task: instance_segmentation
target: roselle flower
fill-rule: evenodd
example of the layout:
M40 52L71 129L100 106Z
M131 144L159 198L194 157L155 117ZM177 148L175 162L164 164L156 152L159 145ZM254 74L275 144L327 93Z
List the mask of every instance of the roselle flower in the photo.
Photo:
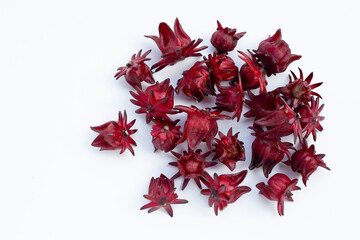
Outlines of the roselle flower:
M212 83L216 84L218 87L222 81L227 81L236 80L238 76L238 68L235 64L232 58L228 56L224 53L224 54L217 55L216 53L213 53L213 55L209 54L208 58L204 57L205 64L207 65L210 76Z
M177 158L178 158L177 162L170 162L169 165L177 167L179 171L171 178L175 179L183 175L184 179L182 186L182 190L184 190L191 179L194 179L198 187L201 189L200 177L204 175L205 171L205 168L210 167L216 165L216 162L207 162L205 157L209 156L210 152L202 154L200 149L194 151L190 149L188 152L184 151L182 155L173 151L172 154Z
M110 121L106 123L99 126L91 127L91 129L99 134L92 143L91 145L95 147L100 147L100 151L105 150L110 150L121 149L120 155L127 149L134 155L134 151L131 145L137 146L135 142L130 135L134 134L138 129L131 130L131 128L134 124L136 120L134 120L127 124L127 114L125 109L124 112L124 117L119 110L119 121Z
M237 132L234 136L232 132L232 126L225 137L224 133L218 132L220 139L215 139L216 143L215 146L215 150L216 156L215 154L214 159L218 159L219 161L225 165L232 171L234 170L238 161L245 161L245 150L243 146L243 142L239 141L238 138L239 132Z
M294 141L296 144L296 139L299 138L300 142L303 143L302 129L300 121L301 115L297 113L283 100L284 106L283 108L274 111L265 117L254 121L256 125L268 127L273 127L262 134L262 136L269 138L276 138L286 136L293 134L294 136Z
M229 27L223 28L223 27L219 21L217 21L217 26L218 24L217 30L218 31L214 32L211 38L211 42L213 46L217 49L218 53L226 53L233 50L236 46L239 39L244 36L246 32L236 33L236 29L234 28L235 29L227 28Z
M163 99L167 97L168 97L168 101L167 104L169 108L172 108L174 103L174 89L170 84L170 79L168 78L166 79L160 83L158 81L154 84L146 88L145 93L145 94L149 95L150 91L153 91L156 99Z
M207 46L196 48L202 41L202 39L198 39L196 42L189 37L182 28L180 23L177 17L174 24L174 31L165 23L163 22L159 24L159 37L155 36L144 36L153 40L157 45L162 53L162 60L152 66L151 69L155 69L155 72L160 70L169 65L174 65L175 63L188 57L197 56L202 56L198 52L203 50L207 48Z
M133 104L141 107L135 112L140 114L145 112L146 116L146 121L148 124L151 120L164 121L162 120L171 121L167 114L173 114L178 113L173 110L174 98L174 90L172 86L169 86L169 79L167 79L161 83L157 83L153 85L148 87L145 92L136 87L136 93L130 90L130 94L135 98L130 100Z
M306 142L304 142L303 146L302 144L302 149L300 149L293 153L293 154L290 161L286 161L285 164L290 165L293 171L301 173L302 177L302 180L305 186L309 176L315 172L319 166L324 168L328 170L330 170L330 168L326 165L322 159L325 157L325 154L315 154L315 146L313 145L312 144L309 148Z
M140 210L151 208L147 211L150 213L159 209L164 208L169 215L173 218L173 212L171 204L184 204L189 202L183 199L178 199L178 195L175 192L176 188L174 186L174 180L168 179L165 175L161 174L160 177L156 178L152 177L148 190L148 194L144 195L144 199L145 198L151 202L141 207Z
M203 100L204 96L211 95L215 95L215 91L214 86L210 79L210 75L206 66L203 65L203 61L199 61L194 64L189 70L183 72L183 77L178 80L176 89L175 90L178 95L182 91L186 96L191 97L195 99L199 102Z
M149 50L142 55L141 56L142 50L140 50L137 55L134 54L128 64L124 67L120 67L117 69L118 71L115 75L116 80L120 78L121 76L125 76L126 81L134 88L138 87L138 88L142 89L141 82L144 81L151 84L155 83L155 81L153 77L152 72L145 62L146 61L150 60L150 58L146 58L147 56L151 51L152 50Z
M310 102L312 96L317 96L321 98L321 96L317 93L311 90L318 87L322 84L322 82L310 85L311 81L313 77L313 73L310 73L308 77L304 80L302 70L299 68L300 75L299 78L291 71L291 73L294 79L294 81L293 82L290 74L289 77L289 84L284 87L282 87L278 88L280 92L285 98L285 99L289 99L291 102L292 107L297 108L300 104Z
M256 89L260 87L260 93L265 93L266 91L266 85L268 84L265 77L265 71L262 67L257 61L251 52L251 58L244 53L245 52L237 51L242 55L239 55L239 58L243 60L245 62L240 69L240 75L244 90L252 89Z
M321 126L320 121L324 120L326 118L322 116L320 116L320 112L321 112L324 106L324 104L322 104L319 108L319 97L316 98L316 101L313 96L311 99L311 105L307 104L300 106L297 110L296 108L296 112L300 114L301 118L300 119L301 125L303 129L303 132L307 132L306 133L304 137L307 138L311 133L313 136L314 141L316 141L316 131L322 131L323 127Z
M296 185L298 181L296 178L292 180L287 176L285 174L277 173L268 180L268 185L267 185L263 182L257 184L256 186L260 191L259 193L263 195L270 200L276 201L278 202L277 207L278 212L280 216L284 216L284 200L293 201L292 195L291 191L298 190L302 189Z
M159 149L165 152L168 152L172 150L176 147L176 142L179 140L182 133L180 131L180 126L176 126L176 124L180 121L178 120L177 120L173 122L165 121L165 120L160 122L158 121L154 121L155 124L152 127L151 136L152 134L152 142L155 148L155 151Z
M175 109L188 114L187 120L185 124L183 133L177 144L181 143L187 140L188 145L189 149L194 150L204 139L209 150L212 151L212 145L214 138L218 131L218 126L216 121L222 119L229 119L231 118L225 115L221 115L218 111L212 111L208 108L204 109L199 109L194 106L189 107L178 105L173 108Z
M271 172L274 167L283 160L285 155L290 159L291 156L289 150L290 149L296 150L295 149L290 142L282 142L280 137L276 138L267 138L262 136L263 130L259 127L251 127L255 132L251 134L256 137L252 144L252 157L251 162L249 168L251 170L262 166L264 175L267 178Z
M267 116L276 110L279 110L283 105L283 101L282 101L278 90L274 90L270 92L265 92L258 95L254 95L251 91L248 90L248 95L250 99L251 100L245 99L244 103L245 102L250 108L250 110L244 114L244 117L250 118L251 117L255 117L255 120L263 118Z
M234 112L232 119L237 118L237 121L241 120L240 119L243 107L244 98L244 94L241 81L237 82L233 82L233 86L224 87L219 85L217 88L218 88L219 92L216 96L216 105L215 109L222 111Z
M284 72L290 63L301 58L300 55L291 54L291 51L287 43L283 39L282 41L281 29L278 29L275 34L267 39L263 40L259 45L257 50L254 50L255 54L254 56L260 60L266 70L267 76L271 76L273 74Z
M233 174L226 174L218 176L215 172L213 178L207 173L205 173L201 180L205 185L208 189L201 190L201 194L209 196L209 203L208 201L210 207L214 206L215 215L218 215L218 210L222 211L229 204L233 203L237 200L244 194L251 191L251 188L244 186L237 186L243 181L247 174L247 170L246 170Z

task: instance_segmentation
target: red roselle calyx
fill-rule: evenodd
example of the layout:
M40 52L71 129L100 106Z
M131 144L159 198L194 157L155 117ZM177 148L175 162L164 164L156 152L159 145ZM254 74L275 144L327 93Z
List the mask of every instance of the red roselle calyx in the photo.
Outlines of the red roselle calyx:
M251 91L248 90L248 95L250 99L245 99L244 103L250 107L250 109L248 112L244 113L244 117L248 118L253 117L255 117L255 120L263 118L267 116L276 110L279 110L282 105L283 107L283 101L282 101L278 90L274 90L270 92L265 92L258 95L254 95Z
M232 129L233 128L230 128L226 136L223 133L219 132L219 135L220 139L215 139L215 150L216 156L215 154L214 159L218 159L219 161L225 165L232 171L234 170L238 161L245 161L245 150L243 146L243 142L239 141L238 138L239 132L238 132L234 135L233 136Z
M163 22L159 24L159 37L155 36L144 36L153 40L157 45L162 53L162 60L152 66L151 69L155 69L155 71L159 71L168 65L173 65L177 62L191 56L202 56L198 52L203 50L207 48L207 46L196 48L202 41L202 39L198 39L196 42L189 37L182 28L181 23L180 25L179 21L177 17L174 24L174 31L165 23Z
M234 81L233 86L224 87L219 85L217 88L218 88L219 92L216 96L216 105L215 109L222 111L234 112L232 119L237 118L237 121L241 120L240 119L243 107L244 97L241 80L239 82L235 82Z
M216 121L222 119L229 119L231 118L225 115L221 115L218 111L213 111L211 112L209 108L203 109L199 109L194 106L189 107L178 105L173 108L175 109L188 114L187 120L184 129L183 134L177 143L178 144L184 142L186 139L188 144L189 149L194 150L204 139L206 142L206 144L209 150L212 151L212 144L215 137L218 131L218 126Z
M172 107L174 103L174 89L170 84L170 79L168 78L161 82L162 83L156 82L155 84L151 85L145 90L145 94L147 94L148 95L150 91L153 91L156 99L163 99L167 97L168 98L168 102L167 103L169 108L173 108Z
M308 104L308 103L296 109L296 112L300 114L301 118L300 117L301 125L303 128L303 132L306 132L305 137L306 139L311 133L313 136L314 141L316 141L316 131L322 131L323 127L321 126L320 121L324 120L326 118L322 116L320 116L320 112L321 112L324 106L324 104L323 103L320 107L319 104L319 97L316 98L316 101L313 96L311 99L311 105Z
M321 96L317 93L311 90L318 87L322 84L322 82L310 85L311 81L313 77L313 73L310 73L308 77L304 80L302 70L299 68L300 75L299 78L291 71L291 73L294 79L294 81L293 82L290 74L289 77L289 84L284 87L282 87L278 88L280 92L284 97L285 99L289 99L291 102L292 107L296 108L297 107L301 104L306 104L304 103L310 102L312 96L317 96L321 98Z
M142 89L141 82L144 81L151 84L155 83L155 81L153 77L152 72L145 62L146 61L150 60L150 58L146 58L147 56L151 51L151 50L147 51L142 55L141 56L142 50L140 50L137 55L134 54L128 64L124 67L120 67L117 69L118 71L115 75L116 80L120 78L121 76L125 76L126 81L134 88L138 87L138 88Z
M229 204L233 203L237 200L244 194L251 191L251 188L244 186L237 186L243 181L247 174L247 170L246 170L233 174L226 174L218 176L215 172L213 179L206 171L201 180L208 189L201 190L201 194L209 196L209 200L208 202L210 207L214 206L214 211L217 216L218 214L218 210L222 211Z
M204 96L211 95L215 95L215 91L214 86L210 79L210 75L206 66L203 65L203 61L199 61L194 64L189 70L183 72L183 78L179 79L177 83L177 86L175 90L178 95L182 90L186 96L191 97L195 99L199 102L203 100Z
M268 177L274 167L283 160L285 154L290 160L290 154L289 149L295 150L291 143L287 142L282 142L280 137L276 138L267 138L262 136L263 130L259 127L251 127L255 132L251 134L256 137L252 145L252 157L251 162L249 168L250 170L263 166L263 172L265 177Z
M151 202L143 206L142 206L140 210L148 209L149 208L148 212L150 213L157 210L161 208L161 207L165 209L170 216L173 217L173 212L171 204L184 204L189 202L183 199L178 199L178 195L175 192L176 188L174 186L174 180L168 179L165 175L161 174L160 177L151 179L148 191L148 194L144 195L144 198L148 199Z
M208 58L204 57L205 64L207 65L209 73L210 73L211 82L216 85L219 86L222 81L224 81L237 80L238 74L238 68L235 64L232 58L224 54L217 55L216 53L213 53L213 55L209 54Z
M259 45L257 50L254 50L255 54L254 56L260 60L266 70L267 76L271 76L273 74L284 72L290 63L301 58L300 55L291 54L291 51L287 43L283 39L282 41L281 29L278 29L275 34L267 39L263 40Z
M312 145L308 147L306 142L302 145L302 149L300 149L293 153L293 154L290 161L288 161L284 162L288 165L290 165L293 171L301 173L302 177L302 180L305 186L308 179L310 175L314 172L315 172L318 167L319 166L324 168L328 170L331 170L327 166L322 159L324 158L325 154L315 154L315 147L316 146Z
M155 148L155 151L159 149L165 152L168 152L172 150L176 147L176 142L179 140L182 133L180 131L180 126L176 126L176 124L180 121L178 120L177 120L173 122L165 121L165 120L160 122L158 121L153 122L155 123L152 127L152 133L151 131L152 138L152 142Z
M217 21L217 31L212 34L211 41L212 45L216 48L219 54L224 53L226 53L233 50L236 46L239 39L244 36L246 32L236 33L236 29L232 29L227 27L223 29L223 27L219 21Z
M120 155L127 149L134 155L134 151L131 145L137 146L135 142L130 135L134 134L137 130L131 130L131 128L134 124L136 120L134 120L127 124L127 114L125 109L124 113L124 117L119 110L119 121L110 121L104 124L95 127L91 127L91 129L99 134L92 143L91 145L95 147L100 147L100 150L110 150L121 149Z
M292 195L291 191L298 190L300 190L300 187L296 186L298 179L296 179L296 178L292 180L287 176L284 174L278 173L271 177L268 181L268 185L267 185L263 182L257 184L256 186L260 191L259 193L263 195L270 200L276 201L278 202L277 207L278 212L280 216L284 216L284 200L293 201Z
M167 79L161 83L157 83L153 85L148 87L145 92L144 92L138 88L136 89L137 93L130 91L130 93L135 99L130 100L133 104L141 107L135 112L140 114L145 112L146 116L146 121L148 124L151 120L164 121L162 120L168 121L172 121L166 114L173 114L178 113L173 110L174 98L174 91L173 87L169 85L171 80Z
M200 177L205 173L205 168L210 167L216 165L216 162L206 162L206 157L212 152L207 152L201 155L201 150L199 149L195 151L191 150L187 151L189 152L184 151L182 155L173 151L172 154L179 160L176 162L170 162L169 165L176 166L179 170L171 179L175 179L181 176L185 178L182 186L182 190L184 190L190 180L192 179L196 182L197 186L201 189Z
M262 67L257 61L251 52L251 58L249 57L244 53L240 51L237 51L242 55L239 55L239 58L243 60L245 62L240 69L240 75L244 90L252 89L256 89L260 87L260 93L262 93L266 92L266 85L268 84L265 77L265 71Z
M286 136L293 134L294 136L294 141L296 144L296 139L299 138L300 142L303 143L302 129L300 121L301 116L298 112L297 114L283 99L284 107L278 110L274 111L265 117L254 121L256 125L268 127L273 127L263 133L262 132L262 136L269 138L276 138Z

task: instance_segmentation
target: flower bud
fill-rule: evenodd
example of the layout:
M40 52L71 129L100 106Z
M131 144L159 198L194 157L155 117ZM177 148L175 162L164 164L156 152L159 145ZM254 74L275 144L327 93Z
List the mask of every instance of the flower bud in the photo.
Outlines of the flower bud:
M232 29L227 27L223 28L219 21L217 21L218 27L216 32L212 34L211 41L212 45L216 48L219 54L222 53L227 53L228 51L232 51L236 46L239 39L244 36L246 32L236 33L236 29Z

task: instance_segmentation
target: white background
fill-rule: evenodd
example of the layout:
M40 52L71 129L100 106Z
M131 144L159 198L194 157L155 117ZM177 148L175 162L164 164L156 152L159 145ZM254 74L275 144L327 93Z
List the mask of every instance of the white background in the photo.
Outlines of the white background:
M133 239L137 238L156 239L325 239L331 237L349 239L358 238L359 200L359 126L358 121L360 48L359 15L360 5L358 1L166 1L30 1L0 0L0 127L0 240L24 239L48 240L59 239ZM138 209L148 202L142 196L146 191L151 177L163 173L170 177L177 171L166 163L176 160L171 154L154 153L150 135L151 125L146 125L143 117L134 113L136 107L130 104L129 87L122 78L116 82L113 77L118 67L127 64L132 54L141 49L152 49L150 65L159 60L160 53L153 41L142 35L158 35L157 25L164 20L172 27L175 17L179 17L182 26L193 39L204 38L204 44L210 46L203 54L214 51L208 42L216 27L217 18L225 26L248 32L238 43L237 50L256 49L259 42L280 28L293 53L303 55L302 59L291 64L289 68L297 72L297 67L301 67L306 75L314 70L314 82L325 82L317 90L322 96L325 107L322 113L326 118L322 123L324 131L318 134L316 145L317 153L326 153L324 160L332 170L319 169L310 177L307 188L299 180L300 191L294 192L294 202L285 202L285 217L279 217L276 211L276 204L259 195L254 184L265 180L260 169L249 172L243 184L251 187L252 191L227 208L216 217L193 182L183 191L178 190L179 197L190 200L188 205L174 205L174 217L170 218L163 210L149 214ZM89 128L116 119L118 111L126 108L130 119L137 119L135 128L139 129L134 138L138 144L135 158L128 151L122 155L115 151L101 152L89 145L96 136ZM238 164L236 171L247 169L251 158L251 137L247 128L252 122L243 118L240 123L225 120L219 123L221 132L226 132L231 124L240 134L240 139L245 142L247 162ZM159 82L169 76L173 85L181 76L181 72L201 58L191 58L154 75ZM287 82L288 71L269 79L269 90ZM272 172L286 172L292 177L299 177L279 164ZM208 172L229 173L224 166L216 166ZM179 96L176 103L191 104L196 103ZM233 51L232 56L239 67L242 63ZM199 105L212 105L213 99ZM174 181L179 189L182 179ZM179 118L184 120L187 115L181 114ZM185 149L183 144L176 151Z

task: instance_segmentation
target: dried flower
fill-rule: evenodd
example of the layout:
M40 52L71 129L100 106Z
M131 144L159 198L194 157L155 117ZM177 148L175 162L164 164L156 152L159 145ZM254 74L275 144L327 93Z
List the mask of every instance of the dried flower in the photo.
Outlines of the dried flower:
M265 92L258 95L254 95L251 91L248 90L248 95L250 99L251 100L245 99L244 103L245 102L250 108L250 110L244 114L244 117L250 118L251 117L255 117L255 120L263 118L267 116L276 110L279 110L282 105L283 105L283 101L282 101L278 90L274 90L270 92Z
M225 87L219 86L218 87L219 92L216 96L216 105L215 109L222 111L234 112L232 119L237 118L237 121L241 120L240 119L243 107L244 98L244 94L241 81L237 82L232 83L234 86Z
M294 134L294 142L296 143L297 136L302 144L303 140L302 129L300 121L301 115L297 113L295 113L293 109L283 100L284 107L278 110L274 111L265 117L254 121L254 123L261 126L273 127L262 134L263 137L272 138L276 138L291 135L289 134Z
M164 121L162 120L171 121L167 114L173 114L178 113L173 110L174 98L174 90L172 86L169 86L169 79L167 79L161 83L157 83L154 85L148 87L145 92L144 92L138 88L136 88L137 93L130 91L130 93L135 99L130 100L133 104L141 107L135 112L140 114L145 112L146 116L146 121L148 124L151 120Z
M311 133L313 136L314 141L316 141L316 131L322 131L323 127L321 126L320 122L326 118L322 116L320 116L320 112L321 112L324 106L324 104L322 104L319 108L319 97L316 98L316 101L313 96L311 99L311 105L307 104L300 106L297 110L296 108L296 112L300 114L301 118L300 119L301 125L303 129L303 132L306 132L305 137L306 139Z
M201 190L201 194L209 196L209 205L210 207L214 206L214 211L217 216L218 214L218 210L222 211L229 204L233 203L237 200L244 194L251 191L251 188L244 186L237 186L243 181L247 174L247 170L246 170L233 174L225 174L219 176L215 173L213 178L206 172L200 180L206 185L207 189Z
M310 73L308 77L304 80L302 71L299 67L300 76L298 79L295 74L291 71L291 73L294 79L294 81L293 82L290 74L289 77L289 84L284 87L282 87L278 88L280 92L286 98L284 99L289 99L291 102L292 107L295 108L299 106L300 104L304 104L310 102L311 98L313 95L317 96L321 98L321 96L312 90L315 88L319 87L322 83L322 82L310 85L311 81L313 77L313 73Z
M176 142L179 140L182 133L179 131L180 127L175 125L180 121L178 120L177 120L173 122L165 121L165 120L160 122L158 121L153 122L155 123L152 127L152 133L151 131L152 138L152 142L155 148L155 152L158 149L168 152L172 150L176 147Z
M184 204L189 202L183 199L178 199L178 195L175 192L176 188L174 186L174 180L168 179L165 175L161 174L159 178L152 177L149 187L148 194L144 195L144 198L148 199L151 202L141 207L140 210L151 208L147 211L150 213L157 210L161 208L161 207L165 209L168 214L173 218L173 212L171 204Z
M322 159L324 158L325 154L315 154L315 147L316 146L312 145L308 147L306 142L302 145L302 149L300 149L293 153L293 154L290 161L284 162L288 165L290 165L293 171L301 173L302 177L302 180L305 186L308 179L310 175L314 172L315 172L318 167L319 166L324 168L328 170L331 170L326 165Z
M208 69L212 83L217 85L218 87L222 81L232 81L237 80L238 76L238 68L235 64L232 58L228 56L224 53L224 54L217 55L216 53L213 53L213 55L209 54L208 58L204 57L204 60L208 68Z
M290 63L301 58L300 55L291 54L291 51L287 43L283 39L282 41L281 29L278 29L275 34L267 39L263 40L259 45L257 50L254 50L255 54L254 56L258 58L261 62L266 70L267 76L271 76L273 74L284 72Z
M251 134L257 137L254 139L252 146L252 157L251 162L249 168L250 170L263 166L263 172L265 177L268 177L274 167L283 160L285 154L290 160L290 153L288 149L296 150L292 146L292 144L288 142L282 142L280 137L276 138L268 138L263 136L263 130L259 127L251 127L255 132Z
M209 108L203 109L199 109L194 106L189 107L178 105L173 108L175 109L188 114L187 120L184 129L183 134L177 143L178 144L183 142L187 140L189 148L193 150L205 139L207 146L210 151L212 150L212 145L214 138L218 131L218 126L216 121L222 119L231 119L228 116L219 114L219 112L215 111L211 112Z
M91 127L91 129L99 134L92 143L91 145L95 147L100 147L100 150L110 150L121 149L120 155L127 149L134 155L134 151L131 145L137 146L135 142L130 135L134 134L137 130L131 130L131 128L134 124L136 120L134 120L127 124L127 114L125 109L123 117L121 111L119 111L119 121L110 121L104 124L95 127Z
M238 51L241 55L238 57L241 59L245 62L240 69L240 75L244 90L252 89L256 89L260 87L260 93L265 93L266 91L266 85L268 84L265 77L265 71L262 67L257 61L251 52L251 58L249 57L244 53L240 51Z
M183 78L179 79L177 83L177 86L175 90L178 95L182 90L186 96L195 98L199 102L203 100L204 96L211 95L215 95L214 84L211 82L209 73L206 66L203 65L203 61L199 61L194 64L189 70L183 72Z
M260 191L259 193L263 195L270 200L276 201L278 202L277 207L278 212L280 216L284 216L284 200L293 201L292 195L291 191L298 190L300 190L300 187L296 186L298 179L296 179L296 178L292 180L287 176L284 174L278 173L271 177L268 181L268 185L267 185L263 182L257 184L256 186Z
M201 155L201 149L194 151L190 149L188 152L184 151L182 155L173 151L172 154L179 160L176 162L170 162L169 165L173 166L178 167L179 171L171 179L175 179L181 176L185 177L182 186L182 190L184 190L190 180L193 179L201 190L200 178L205 172L205 168L210 167L216 165L216 162L206 162L206 157L209 156L210 152L207 152Z
M120 78L121 76L125 76L126 81L134 88L138 87L138 88L142 89L141 82L144 81L151 84L155 83L155 81L153 77L152 72L145 62L146 61L150 60L150 58L146 58L147 56L151 51L152 50L149 50L142 55L141 56L142 50L140 50L137 55L134 54L128 64L124 67L120 67L117 69L118 71L115 75L116 80Z
M214 32L211 38L211 42L213 46L217 49L218 53L222 53L226 52L231 51L235 48L239 39L244 36L246 32L236 33L236 29L232 29L227 27L223 28L221 24L218 20L217 22L217 26L218 24L217 30L218 31Z
M174 65L175 63L188 57L197 56L202 56L198 52L203 50L207 48L206 46L196 48L202 41L202 39L198 39L196 42L189 37L182 28L180 23L177 17L174 24L174 31L165 23L163 22L159 24L159 37L155 36L144 36L153 40L157 45L162 53L162 60L152 66L151 69L155 69L155 71L159 71L168 65Z
M220 139L215 139L216 143L215 146L215 150L216 154L213 159L219 159L219 161L225 165L232 171L234 170L236 166L236 162L241 161L245 161L245 150L243 146L243 142L239 141L238 138L239 132L237 132L234 136L232 132L232 127L231 127L228 132L226 136L223 133L219 132L219 135Z

